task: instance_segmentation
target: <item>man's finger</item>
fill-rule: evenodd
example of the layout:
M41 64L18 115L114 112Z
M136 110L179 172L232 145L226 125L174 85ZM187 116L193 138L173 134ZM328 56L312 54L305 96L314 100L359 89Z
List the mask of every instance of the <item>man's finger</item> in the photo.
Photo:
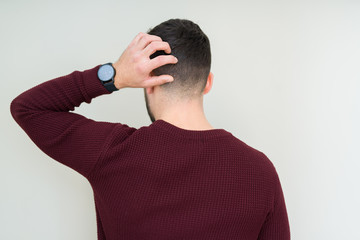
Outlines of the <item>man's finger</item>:
M138 41L137 44L138 49L143 49L152 42L155 41L161 41L163 40L159 37L154 35L144 34L140 36Z
M161 55L154 58L149 61L148 68L147 70L150 72L155 69L161 66L168 64L175 64L179 61L178 60L175 56L171 55Z
M137 43L139 42L140 38L141 38L146 34L142 32L139 32L133 40L132 42L136 44Z
M159 41L154 41L147 45L147 46L144 50L144 52L146 56L150 56L151 55L157 51L163 50L167 53L169 54L171 53L171 49L169 44L167 42Z
M171 82L175 79L170 75L162 75L160 76L154 76L150 78L144 82L145 86L143 87L150 87L154 86L161 85L168 82Z

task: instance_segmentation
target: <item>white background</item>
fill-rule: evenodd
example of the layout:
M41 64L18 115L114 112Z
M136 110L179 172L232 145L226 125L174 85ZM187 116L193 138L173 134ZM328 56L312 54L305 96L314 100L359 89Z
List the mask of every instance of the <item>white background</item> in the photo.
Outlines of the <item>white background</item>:
M280 177L287 207L292 238L297 240L338 239L360 239L359 225L360 207L360 153L360 96L360 1L225 1L133 1L27 1L1 0L0 5L1 122L0 203L0 239L87 239L96 240L96 223L92 189L87 180L73 170L53 160L38 149L12 118L10 114L10 101L22 92L44 81L79 70L89 69L99 64L116 61L122 52L139 31L144 32L169 18L186 18L198 23L210 39L213 54L212 71L215 77L212 91L205 98L205 110L211 124L217 128L224 128L249 145L265 153L274 164ZM91 104L83 104L75 111L95 120L121 122L136 127L151 124L146 112L142 89L125 89L110 95L101 96L93 100Z

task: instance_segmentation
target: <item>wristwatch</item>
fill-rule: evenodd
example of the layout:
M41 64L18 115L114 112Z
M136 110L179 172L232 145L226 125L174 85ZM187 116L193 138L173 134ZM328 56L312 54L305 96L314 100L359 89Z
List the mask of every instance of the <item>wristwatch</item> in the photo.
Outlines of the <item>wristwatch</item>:
M100 81L105 88L110 92L111 92L115 91L120 90L116 88L114 84L114 78L116 74L115 68L113 67L111 61L110 63L102 64L98 70L97 74Z

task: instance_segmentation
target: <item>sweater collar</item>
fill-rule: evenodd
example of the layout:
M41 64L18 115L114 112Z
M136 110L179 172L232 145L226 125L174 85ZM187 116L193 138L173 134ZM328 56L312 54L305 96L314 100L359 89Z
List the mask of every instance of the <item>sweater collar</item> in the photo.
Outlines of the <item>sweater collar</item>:
M170 123L160 119L152 123L150 126L157 128L172 134L175 135L187 138L195 138L199 139L210 138L228 136L232 136L232 134L223 129L200 130L189 130L178 127Z

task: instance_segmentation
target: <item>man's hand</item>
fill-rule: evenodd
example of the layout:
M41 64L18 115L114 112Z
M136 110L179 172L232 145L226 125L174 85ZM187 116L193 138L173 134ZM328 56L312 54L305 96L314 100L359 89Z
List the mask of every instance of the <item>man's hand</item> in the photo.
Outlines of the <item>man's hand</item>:
M127 87L140 88L144 88L164 84L164 83L173 81L173 77L169 75L153 76L150 74L154 69L167 64L174 64L178 61L176 57L171 55L160 55L150 60L150 56L157 51L162 50L169 54L171 53L170 45L157 36L144 33L139 33L133 40L119 58L113 65L116 71L115 80L115 86L119 89Z

